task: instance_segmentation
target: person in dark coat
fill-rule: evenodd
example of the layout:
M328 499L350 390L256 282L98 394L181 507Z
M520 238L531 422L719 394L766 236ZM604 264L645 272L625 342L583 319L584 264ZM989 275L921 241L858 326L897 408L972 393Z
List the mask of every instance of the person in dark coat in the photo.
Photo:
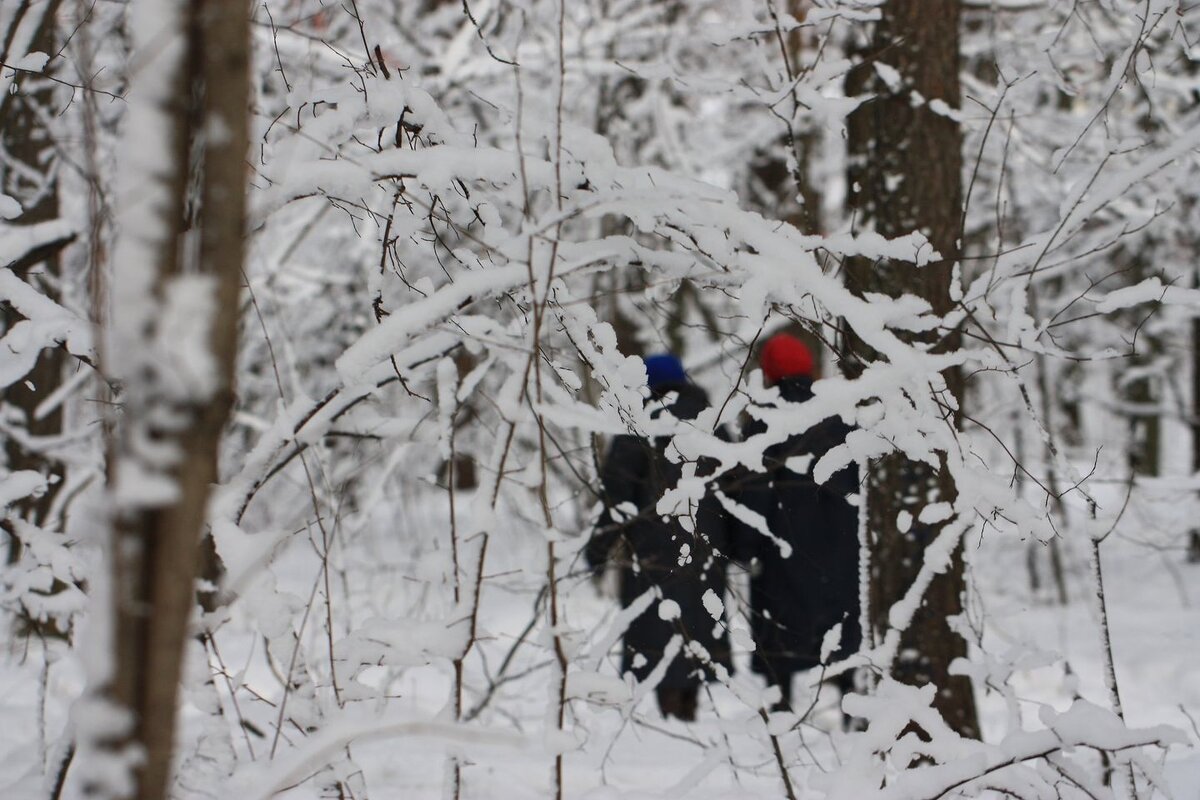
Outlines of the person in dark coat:
M585 550L586 561L596 570L612 559L620 566L620 603L627 608L649 590L659 599L631 622L623 638L622 673L629 672L640 682L648 679L666 656L679 647L655 690L662 715L689 721L695 718L700 685L715 678L714 664L731 669L729 638L722 620L726 583L726 556L732 524L714 496L706 495L695 510L694 532L686 531L677 518L660 516L655 510L660 497L679 482L684 464L670 462L665 453L670 437L648 439L625 434L614 438L601 471L603 510ZM652 415L668 413L680 420L692 420L710 404L703 390L687 381L681 362L669 354L645 359L652 402L661 406ZM670 644L678 635L679 645Z
M782 690L779 708L790 708L792 679L796 673L819 666L826 632L841 623L841 643L827 660L832 662L856 652L860 646L858 513L846 498L859 490L856 466L845 467L821 485L812 476L813 467L826 453L843 442L852 428L834 416L765 450L763 471L743 476L736 500L764 517L769 531L791 549L786 558L778 544L759 532L749 531L740 539L738 557L751 563L750 601L752 634L756 645L751 668ZM762 349L760 360L765 382L778 388L782 403L803 403L812 398L814 359L807 347L792 335L780 334L771 338ZM745 439L767 430L760 420L752 420L744 428ZM838 685L845 693L852 679L843 678Z

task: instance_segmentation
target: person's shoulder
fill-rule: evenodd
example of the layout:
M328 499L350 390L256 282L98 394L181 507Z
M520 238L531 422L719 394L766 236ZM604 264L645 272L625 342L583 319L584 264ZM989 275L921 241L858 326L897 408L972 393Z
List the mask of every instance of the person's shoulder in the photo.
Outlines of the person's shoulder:
M816 427L827 435L841 438L845 438L851 431L855 430L855 426L849 424L840 416L832 416L825 419Z
M614 435L609 442L606 451L605 463L611 465L619 463L627 463L634 459L640 458L647 445L646 441L642 438L628 433Z
M676 393L674 401L670 408L672 414L679 419L693 419L710 405L708 394L703 388L691 383L683 383L672 387L672 391Z
M803 449L808 452L823 453L844 443L846 438L853 428L847 424L838 416L831 416L819 422L802 435L803 443Z
M629 434L617 434L610 442L604 464L604 469L608 474L621 475L635 479L645 471L648 458L648 450L654 446L647 440L641 437Z
M647 440L643 437L628 433L622 433L614 436L611 441L610 449L615 450L624 450L643 449L648 446Z

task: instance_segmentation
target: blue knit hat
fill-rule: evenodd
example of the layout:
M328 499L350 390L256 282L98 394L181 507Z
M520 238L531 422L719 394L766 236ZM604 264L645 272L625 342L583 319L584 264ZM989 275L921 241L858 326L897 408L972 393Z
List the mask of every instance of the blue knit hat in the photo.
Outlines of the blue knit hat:
M649 388L654 389L667 385L685 383L687 379L686 373L680 359L673 354L665 353L648 356L643 358L646 369Z

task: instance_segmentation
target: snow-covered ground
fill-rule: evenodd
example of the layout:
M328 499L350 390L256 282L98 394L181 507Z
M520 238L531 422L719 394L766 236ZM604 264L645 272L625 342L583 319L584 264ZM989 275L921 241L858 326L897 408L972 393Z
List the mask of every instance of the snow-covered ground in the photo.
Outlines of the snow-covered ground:
M745 669L745 652L731 688L715 684L703 695L697 723L661 719L652 696L644 698L631 715L614 707L574 700L568 722L577 743L564 758L566 797L598 800L621 798L779 798L785 796L763 721L741 698L763 691L761 683ZM1129 724L1138 728L1168 722L1186 733L1193 746L1200 745L1200 651L1200 566L1185 564L1180 553L1113 536L1103 548L1116 668ZM1038 650L1060 658L1044 666L1018 669L1012 682L1027 720L1035 724L1041 703L1064 710L1076 693L1105 708L1109 704L1084 552L1068 548L1070 606L1030 597L1023 549L997 537L971 543L972 619L982 620L983 641L988 654L1009 659ZM472 724L501 735L463 757L464 798L515 800L550 796L552 758L548 757L546 732L554 689L552 661L539 623L516 650L493 697ZM0 795L11 800L43 798L42 760L59 739L71 702L83 686L83 670L73 654L65 654L46 670L40 645L9 642L0 665ZM531 546L493 552L482 601L481 642L468 666L465 709L473 709L504 658L530 622L542 573ZM348 749L373 798L415 800L443 797L449 752L437 735L408 735L401 725L386 735L356 740ZM262 658L261 638L239 629L237 617L217 635L225 664L251 688L264 694L260 701L241 691L238 708L253 727L234 733L233 745L241 757L263 760L271 748L279 684ZM442 601L404 577L414 564L403 543L394 540L372 547L361 578L347 582L356 617L393 613L436 618ZM776 719L780 745L800 797L821 797L819 776L839 764L849 743L839 727L836 692L825 690L808 720L793 731ZM367 672L362 680L387 688L386 714L408 720L445 720L452 679L447 663ZM615 611L613 603L581 576L563 580L567 631L604 631ZM1200 799L1200 752L1177 746L1166 755L1164 773L1176 800ZM315 572L311 548L295 547L275 565L281 589L306 595ZM978 691L987 739L995 740L1004 733L1009 710L999 693ZM348 690L345 714L380 712L378 700L357 704ZM316 781L282 793L287 798L322 797ZM277 748L281 757L304 736L288 730ZM609 655L599 671L616 678L615 658ZM194 725L201 715L191 707L184 725ZM79 787L69 783L67 796L77 795ZM326 714L337 710L326 698Z

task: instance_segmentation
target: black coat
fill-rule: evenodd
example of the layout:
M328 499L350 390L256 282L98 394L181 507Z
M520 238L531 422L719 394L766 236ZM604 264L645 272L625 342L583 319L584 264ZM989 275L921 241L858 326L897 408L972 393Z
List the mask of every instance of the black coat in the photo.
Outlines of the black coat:
M695 534L686 531L676 518L660 516L654 509L665 491L676 486L684 465L669 462L664 452L670 438L650 440L623 434L614 439L601 471L604 509L584 553L593 569L604 565L619 547L621 571L620 599L625 608L651 588L679 606L679 618L667 621L660 618L658 600L630 623L623 640L622 673L629 671L642 682L659 663L672 636L681 633L685 647L672 662L659 686L663 688L686 688L714 678L713 671L689 653L688 643L701 644L713 662L731 668L727 629L705 608L703 598L709 590L725 603L727 557L733 523L714 496L706 495L695 510ZM703 390L689 384L669 387L679 395L669 410L678 419L692 419L709 404ZM636 511L624 514L618 509L623 505ZM687 545L687 558L680 555Z
M764 517L772 534L792 546L791 556L784 558L778 546L760 532L749 530L739 536L738 560L758 559L752 573L750 592L752 632L756 645L751 667L772 679L819 665L824 634L841 621L841 647L830 656L833 661L857 651L860 645L858 512L845 498L859 490L856 466L845 467L820 486L812 478L812 469L827 452L842 443L852 428L833 416L806 431L770 448L763 454L766 471L741 475L735 499ZM811 381L805 377L781 380L779 389L784 402L800 403L812 398ZM789 459L811 457L802 473L785 467ZM744 428L746 438L766 429L762 422L754 420Z

